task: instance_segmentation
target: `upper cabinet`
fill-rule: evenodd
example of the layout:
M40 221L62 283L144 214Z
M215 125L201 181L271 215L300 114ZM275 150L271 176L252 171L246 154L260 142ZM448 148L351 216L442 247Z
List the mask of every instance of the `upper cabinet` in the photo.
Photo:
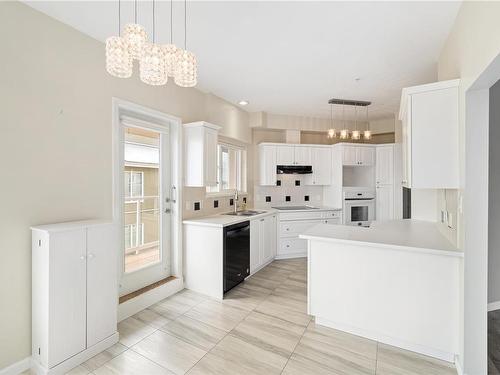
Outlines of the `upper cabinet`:
M300 166L311 165L311 154L310 147L297 145L277 145L277 165L295 165Z
M277 180L276 176L277 156L277 146L273 145L260 144L259 147L259 179L260 185L275 186Z
M217 154L218 132L222 127L202 121L192 123L184 124L184 137L185 179L185 186L201 187L206 186L215 186L217 183Z
M343 145L343 150L342 155L343 161L343 165L348 166L373 166L375 161L375 153L374 146L363 146L347 145Z
M459 99L459 80L452 80L411 87L403 89L399 117L402 122L403 154L403 177L402 182L403 186L411 188L428 189L459 188L459 137L458 133Z
M330 185L332 177L332 151L330 147L310 147L311 162L313 173L307 177L306 184L311 185Z

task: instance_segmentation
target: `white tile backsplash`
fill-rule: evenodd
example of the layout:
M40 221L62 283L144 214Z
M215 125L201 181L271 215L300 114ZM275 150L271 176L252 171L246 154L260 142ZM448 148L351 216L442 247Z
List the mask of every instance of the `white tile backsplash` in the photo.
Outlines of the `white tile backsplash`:
M262 186L256 185L254 188L254 206L263 208L281 205L303 205L308 204L310 205L321 206L323 201L323 187L319 186L313 186L305 185L307 175L279 175L277 180L281 180L281 186ZM286 196L290 196L291 199L288 203L285 198ZM271 197L271 202L266 202L266 197ZM295 185L296 180L300 181L300 186ZM309 196L309 201L305 200L304 196Z

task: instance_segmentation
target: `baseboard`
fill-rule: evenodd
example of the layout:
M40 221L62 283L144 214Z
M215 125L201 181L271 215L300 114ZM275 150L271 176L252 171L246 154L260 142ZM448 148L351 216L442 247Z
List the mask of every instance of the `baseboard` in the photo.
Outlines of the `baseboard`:
M181 278L177 278L167 283L157 287L122 303L118 307L118 320L119 322L133 315L158 302L178 292L185 287Z
M355 327L353 327L343 324L335 323L323 318L315 317L315 322L320 325L326 326L332 328L345 332L366 338L386 344L435 358L451 363L454 363L455 359L455 354L422 345L411 343L392 337L387 336L379 333L366 330Z
M32 362L32 368L36 374L41 375L61 375L65 374L72 369L91 358L112 346L118 342L119 338L118 332L115 332L114 334L99 342L93 346L69 358L63 362L49 369L42 366L38 361L34 360Z
M302 253L286 254L279 255L276 255L275 259L278 260L284 259L301 258L307 257L307 252Z
M488 311L500 310L500 301L496 301L494 302L488 303L487 307Z
M12 364L2 369L0 369L0 375L17 375L31 368L31 357L27 357L27 358Z
M462 368L460 361L460 359L458 355L455 356L455 361L454 361L457 373L457 375L465 375Z

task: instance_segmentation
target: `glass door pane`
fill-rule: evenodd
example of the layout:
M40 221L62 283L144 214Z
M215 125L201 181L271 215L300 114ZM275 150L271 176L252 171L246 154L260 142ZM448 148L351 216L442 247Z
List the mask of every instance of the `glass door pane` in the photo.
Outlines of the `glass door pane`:
M160 140L159 133L131 127L126 127L124 141L124 195L123 199L124 213L125 274L161 262L160 239L160 212L159 208L160 188L159 169L160 165L159 152Z

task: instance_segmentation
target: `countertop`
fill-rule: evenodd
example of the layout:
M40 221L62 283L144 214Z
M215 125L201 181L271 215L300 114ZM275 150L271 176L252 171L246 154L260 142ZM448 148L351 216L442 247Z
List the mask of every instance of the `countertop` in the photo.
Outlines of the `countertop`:
M319 224L300 235L300 238L311 240L332 241L330 242L364 244L380 248L397 249L409 251L417 251L459 257L463 257L463 252L455 247L440 231L437 223L408 219L410 220L399 220L380 222L373 222L370 228L340 225Z
M314 206L316 209L306 210L284 210L282 211L267 207L263 208L258 207L254 208L249 208L249 210L263 211L263 213L251 216L235 216L223 214L218 214L210 216L198 218L188 219L184 220L183 224L204 226L217 227L224 227L230 225L235 224L249 220L252 220L261 218L271 214L282 213L293 213L302 212L306 213L322 211L337 211L342 209L322 206Z
M258 219L272 214L276 214L278 211L274 209L252 209L250 210L261 211L263 213L250 216L237 216L222 214L218 214L210 216L199 218L187 219L183 221L183 224L203 226L216 227L223 227L235 224L246 221Z

